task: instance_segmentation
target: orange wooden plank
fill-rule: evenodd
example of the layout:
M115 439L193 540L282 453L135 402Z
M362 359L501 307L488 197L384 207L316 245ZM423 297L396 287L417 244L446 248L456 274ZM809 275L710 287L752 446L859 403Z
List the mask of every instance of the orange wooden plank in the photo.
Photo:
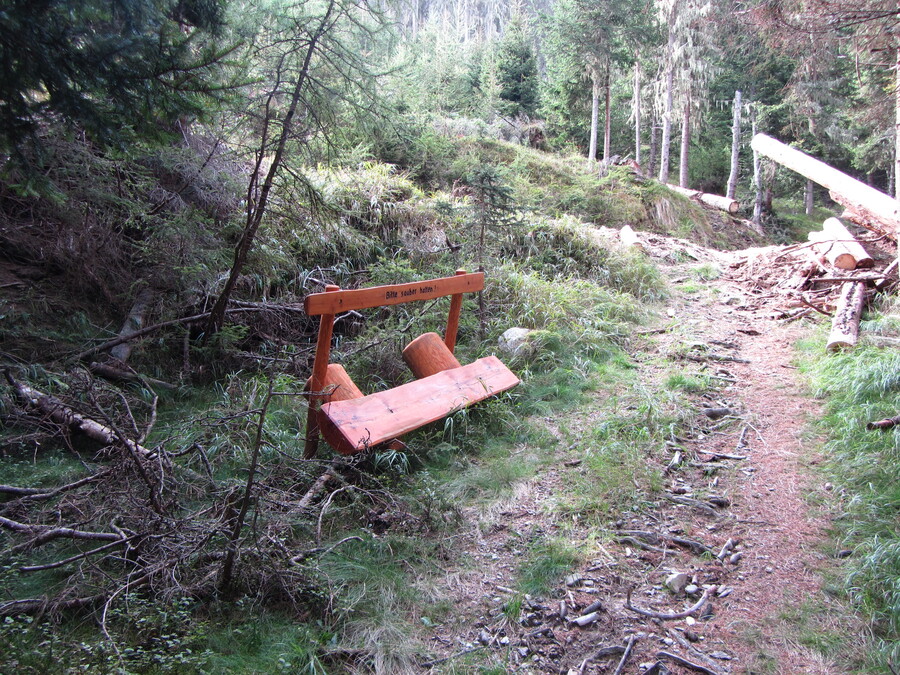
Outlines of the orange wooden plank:
M388 305L394 305L419 300L426 300L451 295L484 290L484 272L476 272L418 282L380 286L370 288L346 290L312 294L304 298L304 308L308 316L327 314L336 314L348 311Z
M361 398L324 404L319 415L320 426L324 437L336 450L344 454L351 454L395 438L491 396L510 389L519 383L519 379L495 356L488 356L465 366L440 372L425 378Z

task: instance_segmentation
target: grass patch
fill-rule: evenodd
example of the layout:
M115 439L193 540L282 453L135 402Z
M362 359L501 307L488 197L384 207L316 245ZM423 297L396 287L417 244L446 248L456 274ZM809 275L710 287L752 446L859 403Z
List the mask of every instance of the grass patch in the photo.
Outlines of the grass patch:
M527 557L519 569L518 589L527 594L539 596L544 595L556 588L565 576L580 560L579 554L568 542L555 539L541 539L532 545L527 552Z
M854 551L846 563L844 591L853 604L870 619L873 634L867 659L883 672L889 662L900 663L900 519L900 431L872 432L865 429L866 422L895 415L900 406L900 355L893 349L862 347L850 352L823 357L807 355L804 365L818 394L825 399L825 415L821 423L828 437L824 453L831 459L824 468L830 480L837 485L843 517L837 519L839 546ZM874 324L890 325L890 319L875 317ZM812 344L807 348L821 351L821 344Z

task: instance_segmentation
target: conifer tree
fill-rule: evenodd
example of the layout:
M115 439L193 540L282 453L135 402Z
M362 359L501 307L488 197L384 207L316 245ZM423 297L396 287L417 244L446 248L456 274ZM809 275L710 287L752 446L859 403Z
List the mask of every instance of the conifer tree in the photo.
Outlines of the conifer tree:
M8 0L0 13L0 152L22 155L27 144L34 143L40 125L58 120L86 131L95 143L120 143L131 133L156 134L182 117L202 115L209 96L221 90L221 66L228 49L219 49L216 38L224 27L227 0Z

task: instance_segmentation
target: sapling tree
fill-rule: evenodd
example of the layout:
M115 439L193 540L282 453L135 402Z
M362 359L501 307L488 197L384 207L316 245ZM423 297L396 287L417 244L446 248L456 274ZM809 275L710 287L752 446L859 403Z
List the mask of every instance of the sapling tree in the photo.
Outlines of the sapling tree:
M340 130L341 116L349 111L374 114L376 74L368 57L377 56L376 43L385 28L383 17L365 0L328 0L323 4L307 0L261 12L257 18L262 28L256 38L256 57L261 60L260 79L253 93L250 118L255 125L253 165L246 191L244 225L234 251L233 262L225 284L212 309L206 327L206 336L214 334L222 327L228 303L236 283L246 263L257 233L265 218L279 178L285 172L314 192L297 169L298 164L323 150L333 147Z

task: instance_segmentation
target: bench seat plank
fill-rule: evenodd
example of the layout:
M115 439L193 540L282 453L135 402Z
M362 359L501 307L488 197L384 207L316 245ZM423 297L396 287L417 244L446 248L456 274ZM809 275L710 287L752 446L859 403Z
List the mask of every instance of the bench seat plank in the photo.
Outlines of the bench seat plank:
M395 438L517 385L520 380L495 356L488 356L470 364L438 373L397 387L358 398L324 404L319 413L319 423L324 437L331 446L343 454L351 454Z

